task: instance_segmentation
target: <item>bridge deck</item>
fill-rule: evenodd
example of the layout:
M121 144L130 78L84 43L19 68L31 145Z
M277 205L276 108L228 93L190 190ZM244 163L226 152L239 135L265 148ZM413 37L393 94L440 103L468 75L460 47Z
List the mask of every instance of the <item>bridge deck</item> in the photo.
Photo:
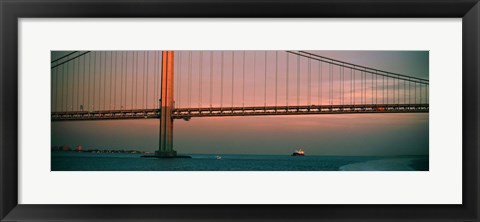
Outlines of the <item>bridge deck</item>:
M189 119L193 117L213 117L236 116L283 115L329 114L345 114L368 113L422 113L429 112L429 104L364 104L362 105L325 105L317 106L313 105L309 106L261 106L239 107L218 107L196 108L179 108L173 109L172 113L173 119ZM159 118L159 109L135 109L133 110L114 110L92 111L78 111L54 112L50 115L52 121L92 120L138 119Z

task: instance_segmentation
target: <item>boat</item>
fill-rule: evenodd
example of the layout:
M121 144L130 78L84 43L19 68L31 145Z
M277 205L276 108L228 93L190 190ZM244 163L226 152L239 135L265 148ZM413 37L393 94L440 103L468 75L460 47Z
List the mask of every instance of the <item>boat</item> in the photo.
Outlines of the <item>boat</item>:
M216 157L217 161L218 160L222 159L222 157L218 155Z
M294 151L292 155L293 156L304 156L304 150L302 149L298 149Z

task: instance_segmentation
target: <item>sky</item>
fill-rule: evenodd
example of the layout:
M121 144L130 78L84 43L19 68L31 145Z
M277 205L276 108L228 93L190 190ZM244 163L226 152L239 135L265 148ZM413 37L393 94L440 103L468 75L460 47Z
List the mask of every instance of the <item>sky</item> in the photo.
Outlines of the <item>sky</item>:
M178 153L244 154L291 154L296 148L303 148L308 155L353 155L357 156L410 155L428 155L428 114L351 114L286 116L222 117L193 118L189 121L174 120L174 148ZM328 65L312 61L301 59L299 64L296 56L290 55L288 59L288 82L287 77L287 52L268 51L265 63L265 51L245 52L245 65L243 65L243 51L233 51L217 52L184 51L175 53L175 101L177 107L249 105L285 105L287 101L291 105L320 104L339 103L343 93L344 103L361 102L360 84L351 84L352 75L349 70L344 71L343 92L334 91L330 102L328 92ZM161 61L159 52L151 51L146 54L142 51L124 53L124 74L120 74L121 54L105 52L77 59L75 64L68 66L62 65L52 69L52 110L79 110L81 104L84 109L130 108L155 107L158 85L155 81L158 75L157 61ZM52 122L52 145L81 145L88 149L133 149L151 151L158 149L159 120L145 120L86 121ZM428 51L310 51L316 54L347 62L420 78L428 79ZM366 101L379 102L387 98L402 103L412 99L428 103L427 87L419 88L416 98L411 88L406 89L406 83L389 81L386 86L395 87L401 92L396 95L391 91L382 89L382 81L368 76L365 89ZM334 90L340 89L340 68L332 69ZM95 85L86 80L89 72L99 76ZM70 52L51 52L53 60ZM60 83L70 82L69 88L58 87ZM87 61L95 61L95 66L89 65ZM361 73L354 73L357 79ZM140 62L132 62L137 57Z

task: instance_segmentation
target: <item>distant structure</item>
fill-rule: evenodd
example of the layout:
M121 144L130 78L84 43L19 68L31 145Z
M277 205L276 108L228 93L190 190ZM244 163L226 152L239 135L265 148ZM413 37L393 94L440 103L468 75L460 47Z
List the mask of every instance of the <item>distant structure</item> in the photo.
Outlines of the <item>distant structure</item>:
M69 145L63 145L62 148L63 151L70 151L71 149Z
M83 147L81 145L77 145L75 149L75 151L82 151L83 149Z

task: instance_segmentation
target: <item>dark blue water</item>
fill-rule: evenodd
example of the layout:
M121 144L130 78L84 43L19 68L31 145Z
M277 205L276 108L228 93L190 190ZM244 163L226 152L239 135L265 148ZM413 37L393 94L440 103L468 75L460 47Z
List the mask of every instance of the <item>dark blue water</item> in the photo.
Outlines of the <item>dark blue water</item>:
M118 154L96 153L62 152L52 152L51 167L51 171L327 171L350 170L394 170L398 171L411 170L428 170L428 157L369 157L335 156L299 156L277 155L220 155L222 159L217 159L215 154L191 154L192 159L169 159L141 158L141 154Z

